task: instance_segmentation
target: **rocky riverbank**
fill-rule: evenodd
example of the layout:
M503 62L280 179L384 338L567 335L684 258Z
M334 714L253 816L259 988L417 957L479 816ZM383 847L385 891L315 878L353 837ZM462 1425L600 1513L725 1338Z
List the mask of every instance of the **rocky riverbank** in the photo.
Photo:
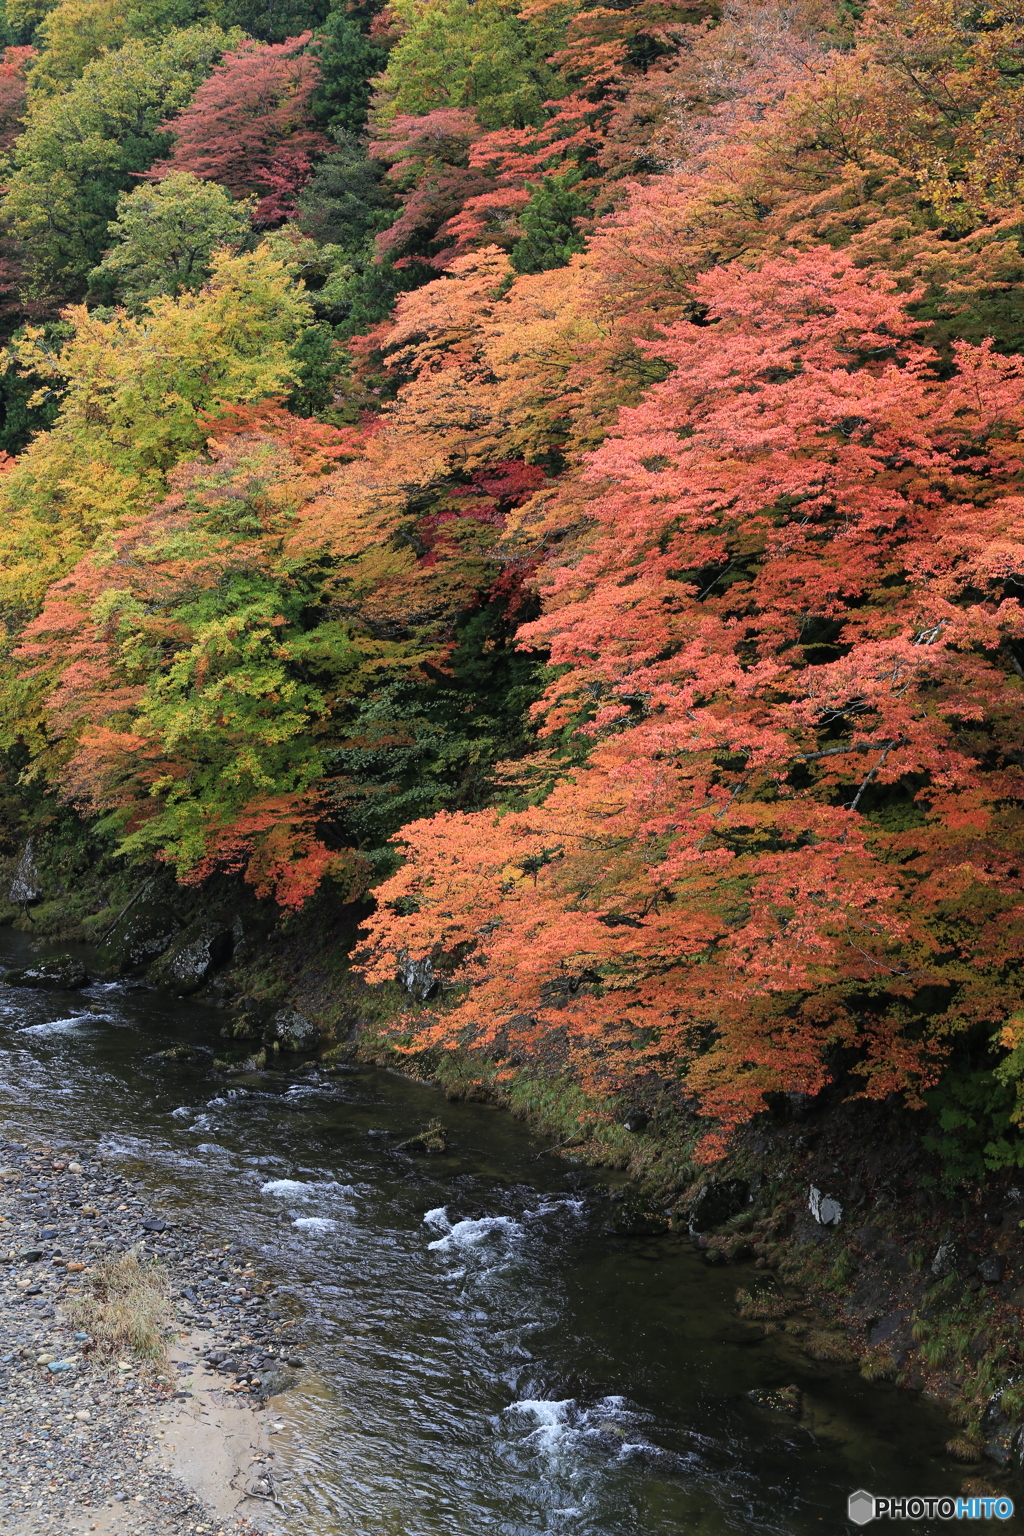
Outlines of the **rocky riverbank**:
M359 913L321 893L299 914L280 916L227 879L184 891L159 871L127 892L96 886L89 912L67 927L66 902L42 857L28 871L43 897L17 920L26 932L92 939L84 983L78 956L50 958L59 975L37 962L8 978L12 986L84 986L92 974L199 1000L222 1010L205 1049L224 1077L260 1073L271 1059L332 1071L354 1057L438 1084L451 1097L483 1099L502 1105L552 1137L554 1155L627 1175L633 1188L617 1198L613 1227L622 1237L689 1227L710 1265L736 1264L737 1310L743 1318L792 1335L816 1358L857 1363L867 1379L889 1381L944 1404L953 1417L946 1454L988 1476L1017 1479L1024 1470L1024 1359L1019 1342L1024 1313L1024 1194L1006 1173L951 1192L947 1170L926 1143L924 1119L896 1106L845 1101L842 1084L811 1101L791 1094L734 1139L727 1162L711 1171L695 1166L692 1149L701 1131L677 1091L648 1077L618 1098L594 1102L551 1063L523 1063L458 1052L427 1052L415 1058L396 1050L391 1028L410 1000L399 981L370 989L350 965ZM232 1365L257 1376L271 1367L248 1346L227 1337L217 1341ZM709 1215L722 1190L734 1185L743 1196ZM75 897L85 912L87 881Z
M64 1536L91 1530L115 1536L246 1536L274 1531L282 1507L274 1471L273 1433L282 1427L274 1396L294 1384L303 1365L290 1339L297 1326L270 1282L261 1281L236 1244L217 1244L199 1225L161 1208L91 1149L26 1145L0 1138L0 1452L5 1470L0 1528L4 1536ZM145 1272L158 1277L166 1308L167 1355L153 1362L82 1326L104 1277L129 1252L138 1255Z

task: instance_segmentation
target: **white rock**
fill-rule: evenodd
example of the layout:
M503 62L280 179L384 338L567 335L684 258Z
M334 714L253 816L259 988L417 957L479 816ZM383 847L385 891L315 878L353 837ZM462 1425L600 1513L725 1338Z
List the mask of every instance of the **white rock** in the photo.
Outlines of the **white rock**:
M837 1227L841 1223L842 1209L840 1202L833 1197L825 1195L817 1188L811 1185L809 1195L809 1209L815 1221L820 1225Z

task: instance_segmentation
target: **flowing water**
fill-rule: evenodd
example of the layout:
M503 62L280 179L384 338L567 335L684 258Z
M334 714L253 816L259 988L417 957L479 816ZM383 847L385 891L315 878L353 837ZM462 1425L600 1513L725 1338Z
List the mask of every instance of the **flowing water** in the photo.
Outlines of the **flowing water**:
M290 1428L277 1454L288 1464L289 1527L302 1536L538 1536L646 1536L845 1532L848 1492L957 1493L963 1476L940 1459L948 1423L894 1388L864 1383L852 1367L815 1366L786 1343L738 1321L731 1301L745 1269L708 1270L682 1236L628 1241L608 1234L594 1175L570 1169L509 1116L484 1105L450 1104L430 1089L382 1071L354 1072L306 1083L292 1069L245 1080L246 1089L207 1068L155 1059L156 1052L183 1041L217 1045L222 1012L120 985L98 985L79 996L0 988L0 1124L10 1136L97 1147L170 1204L187 1208L256 1257L262 1272L296 1295L309 1318L301 1349L312 1371L285 1402ZM746 1393L793 1383L806 1394L801 1422L756 1409ZM440 1114L450 1135L448 1154L415 1159L395 1147ZM0 967L27 963L36 953L23 935L0 931Z

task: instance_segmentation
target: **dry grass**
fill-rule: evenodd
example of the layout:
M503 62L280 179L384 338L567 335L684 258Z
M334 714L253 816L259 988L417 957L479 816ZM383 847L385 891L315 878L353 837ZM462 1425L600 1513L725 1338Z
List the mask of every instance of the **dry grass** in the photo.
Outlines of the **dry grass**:
M860 1374L868 1381L891 1380L897 1373L898 1367L889 1349L883 1345L868 1349L861 1358Z
M837 1362L853 1362L859 1358L857 1350L844 1338L839 1334L822 1331L809 1333L804 1346L813 1358L820 1361Z
M946 1454L958 1461L966 1463L977 1463L981 1461L983 1456L983 1451L979 1442L964 1436L957 1436L946 1442L945 1448Z
M775 1320L783 1318L792 1310L792 1303L781 1297L769 1294L754 1296L746 1290L739 1290L736 1294L736 1300L740 1316L746 1319L759 1320Z
M64 1306L68 1317L91 1335L96 1353L106 1358L131 1353L160 1373L168 1373L167 1336L172 1317L168 1294L168 1278L161 1264L142 1262L134 1250L99 1264L90 1277L91 1294L68 1299Z

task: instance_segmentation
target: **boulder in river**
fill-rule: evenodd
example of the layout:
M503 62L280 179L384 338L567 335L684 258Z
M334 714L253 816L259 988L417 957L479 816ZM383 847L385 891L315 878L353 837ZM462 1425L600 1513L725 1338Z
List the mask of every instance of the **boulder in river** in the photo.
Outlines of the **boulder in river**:
M64 956L42 961L32 966L8 971L3 976L4 985L47 990L75 991L89 985L90 979L83 963L75 957Z
M658 1236L670 1230L670 1223L667 1211L642 1186L630 1183L610 1192L608 1219L604 1230L617 1236L627 1238L640 1238Z
M768 1388L755 1388L747 1393L747 1398L758 1407L773 1412L781 1412L797 1417L801 1414L803 1402L802 1393L796 1385Z
M396 1149L423 1155L446 1152L448 1146L447 1133L440 1119L434 1119L419 1133L399 1143Z
M264 1039L269 1044L276 1044L279 1050L295 1053L314 1050L320 1041L320 1032L317 1026L303 1014L293 1009L281 1009L274 1016L264 1033Z
M260 1395L264 1397L275 1396L296 1387L299 1378L294 1372L281 1369L276 1369L262 1373L260 1379Z

